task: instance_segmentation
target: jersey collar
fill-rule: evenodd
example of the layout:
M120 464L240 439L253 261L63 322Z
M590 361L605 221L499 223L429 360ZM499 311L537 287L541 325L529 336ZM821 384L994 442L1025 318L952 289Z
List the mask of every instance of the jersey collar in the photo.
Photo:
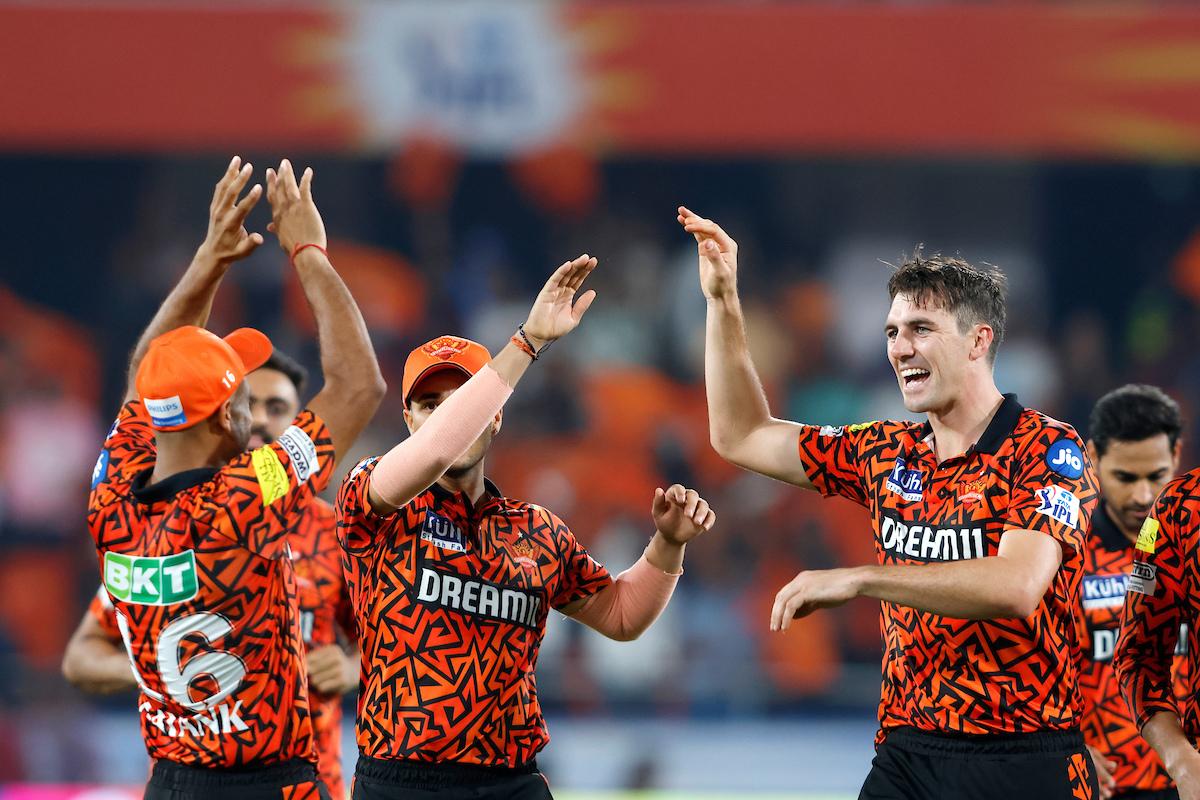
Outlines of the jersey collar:
M173 499L178 493L208 481L216 474L217 469L210 466L183 471L170 476L154 484L146 484L153 471L149 468L135 477L131 486L133 496L138 502L146 505Z
M1003 400L978 441L967 450L968 455L974 453L995 455L1003 444L1011 435L1015 429L1021 415L1025 409L1019 402L1016 393L1003 394ZM923 441L932 436L933 430L930 422L926 421L918 432L917 441Z
M1109 551L1116 552L1122 551L1133 547L1134 543L1127 538L1113 521L1107 511L1107 506L1102 502L1092 517L1092 534L1097 537L1104 548Z

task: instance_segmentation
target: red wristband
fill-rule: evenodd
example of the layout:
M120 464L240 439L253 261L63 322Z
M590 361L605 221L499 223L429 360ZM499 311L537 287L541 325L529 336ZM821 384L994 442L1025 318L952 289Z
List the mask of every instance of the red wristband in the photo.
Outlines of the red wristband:
M305 243L303 244L298 244L293 250L290 257L290 261L293 266L296 258L300 252L307 248L314 248L318 250L328 259L330 258L325 247L315 243Z
M516 334L511 337L510 341L533 360L536 361L538 356L536 351L523 338Z

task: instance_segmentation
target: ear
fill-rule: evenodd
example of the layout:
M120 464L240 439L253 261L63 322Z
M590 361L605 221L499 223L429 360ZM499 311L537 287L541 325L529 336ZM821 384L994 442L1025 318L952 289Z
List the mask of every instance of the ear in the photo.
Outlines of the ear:
M503 419L503 409L496 414L496 415L492 423L492 428L493 436L497 435L501 430Z
M975 326L975 332L969 356L971 360L986 359L990 350L994 337L994 330L988 325L981 323Z
M1100 458L1098 451L1093 440L1089 438L1086 444L1086 452L1093 466L1097 466Z
M1182 438L1179 438L1175 443L1172 454L1172 470L1175 474L1178 472L1181 458L1183 443Z
M413 425L413 417L407 405L403 408L403 416L410 435L414 432Z

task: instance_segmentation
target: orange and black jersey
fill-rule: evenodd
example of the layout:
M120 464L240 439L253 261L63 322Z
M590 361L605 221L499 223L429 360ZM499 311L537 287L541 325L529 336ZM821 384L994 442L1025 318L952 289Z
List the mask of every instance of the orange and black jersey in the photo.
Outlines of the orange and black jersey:
M359 627L363 662L356 734L361 754L372 757L514 768L529 763L550 739L538 702L534 669L549 610L589 596L612 584L608 570L591 558L562 521L544 508L503 497L491 482L476 505L436 484L385 518L371 512L366 490L377 459L366 459L352 470L340 489L336 505L347 580Z
M324 423L307 409L276 442L242 455L222 467L189 470L147 486L156 456L154 432L140 402L126 404L108 436L94 473L87 520L101 561L102 582L113 601L120 630L141 689L139 704L143 734L151 757L199 767L235 767L270 764L296 758L316 761L300 634L296 580L288 550L288 536L298 509L328 482L333 462L333 445Z
M980 440L963 455L937 463L929 423L886 421L839 427L803 426L799 439L799 455L810 480L824 495L841 495L869 508L880 564L926 564L996 556L1002 534L1012 528L1049 534L1062 546L1062 564L1033 615L1025 619L962 620L886 602L881 603L884 650L880 711L880 741L890 729L906 726L928 731L976 734L1011 733L1074 728L1080 724L1078 685L1079 642L1074 620L1081 579L1083 535L1097 501L1097 484L1077 434L1070 426L1021 406L1013 395L1006 395Z
M1102 504L1093 517L1086 544L1082 583L1080 621L1084 660L1081 667L1080 686L1083 703L1082 731L1087 742L1116 763L1112 776L1118 791L1166 789L1173 784L1159 757L1141 736L1122 695L1112 661L1119 632L1129 572L1135 559L1134 543L1128 540L1108 515ZM1182 658L1176 658L1176 668L1182 666Z
M1162 491L1136 542L1133 562L1130 569L1114 663L1121 688L1138 730L1157 712L1164 711L1179 715L1184 731L1193 742L1200 741L1200 649L1196 640L1200 609L1200 468L1174 479ZM1177 652L1184 651L1184 664L1172 674Z
M307 650L338 643L338 629L349 642L357 639L341 564L341 551L337 541L333 507L317 496L300 507L295 517L295 524L289 536L289 547L298 586L301 635ZM316 740L318 772L334 800L344 796L341 762L341 696L326 696L310 690L312 724ZM121 636L113 603L104 587L100 586L89 606L89 613L109 637L116 639Z
M356 640L357 634L341 563L341 549L337 539L334 508L322 499L314 497L305 507L289 537L290 550L297 581L301 633L307 652L327 645L339 644L339 629L347 642ZM334 800L340 800L345 794L341 763L341 731L342 707L340 695L325 695L310 689L310 701L313 728L316 739L318 772Z

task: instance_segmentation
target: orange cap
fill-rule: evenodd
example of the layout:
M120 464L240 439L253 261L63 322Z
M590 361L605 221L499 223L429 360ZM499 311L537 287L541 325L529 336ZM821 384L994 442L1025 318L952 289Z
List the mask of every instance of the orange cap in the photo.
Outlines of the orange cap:
M174 431L185 429L209 417L235 392L247 373L261 366L272 354L272 344L265 334L251 328L240 328L222 339L204 328L184 326L155 337L138 368L135 382L138 395L150 417L152 426L157 430Z
M483 345L467 339L450 335L444 335L436 338L411 351L406 360L402 382L403 404L408 405L412 389L421 379L434 372L444 369L458 369L470 377L491 361L491 354Z

